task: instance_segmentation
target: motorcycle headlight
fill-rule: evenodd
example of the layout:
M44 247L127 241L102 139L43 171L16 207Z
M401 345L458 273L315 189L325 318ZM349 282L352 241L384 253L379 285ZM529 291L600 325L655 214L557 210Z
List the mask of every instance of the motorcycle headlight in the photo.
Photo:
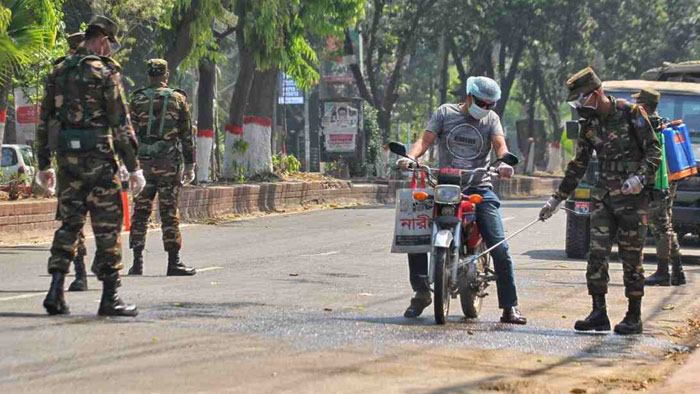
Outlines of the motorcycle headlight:
M435 195L434 200L436 203L447 204L455 204L460 202L462 198L461 189L458 185L438 185L435 190Z
M443 207L442 207L440 211L440 215L445 216L455 216L456 210L455 206L448 205Z

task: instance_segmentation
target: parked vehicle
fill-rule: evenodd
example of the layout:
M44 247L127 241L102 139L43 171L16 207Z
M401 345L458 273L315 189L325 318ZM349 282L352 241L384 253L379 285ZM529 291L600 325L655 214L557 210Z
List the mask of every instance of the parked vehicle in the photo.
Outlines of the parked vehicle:
M449 314L450 300L459 296L463 313L468 318L475 318L479 315L489 282L495 280L495 273L491 267L490 257L477 227L476 206L484 200L480 194L465 195L461 192L468 188L475 179L475 175L486 172L492 175L496 173L494 166L501 161L514 167L520 161L517 157L509 153L502 158L490 164L488 169L464 170L445 168L437 170L437 176L433 175L431 168L414 161L412 170L425 173L429 187L434 189L433 196L423 191L416 191L412 197L418 201L433 200L432 235L432 252L430 253L428 282L433 285L435 321L439 324L445 324ZM389 144L392 153L407 158L405 145L393 142Z
M630 95L644 88L653 88L661 93L661 99L657 109L660 115L671 120L682 119L688 128L695 158L700 158L700 83L639 80L626 80L624 81L607 81L603 83L603 89L607 94L634 102ZM593 159L589 164L587 172L579 186L565 203L565 207L568 209L566 235L566 253L569 258L585 258L589 251L590 235L590 200L591 190L597 179L597 162ZM680 181L674 202L672 219L674 229L680 239L687 234L700 235L700 173ZM567 123L567 135L571 138L578 136L578 124L575 120ZM700 167L700 161L695 163Z
M24 145L2 144L2 161L0 171L2 178L2 183L6 183L13 179L23 176L27 186L31 184L36 172L34 151L29 145Z

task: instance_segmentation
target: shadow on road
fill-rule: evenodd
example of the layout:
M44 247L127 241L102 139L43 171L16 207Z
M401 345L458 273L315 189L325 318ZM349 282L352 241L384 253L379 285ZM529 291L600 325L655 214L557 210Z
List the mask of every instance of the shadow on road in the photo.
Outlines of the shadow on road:
M0 312L0 318L48 318L53 317L45 313L36 313L14 312Z
M541 260L554 261L561 261L565 260L575 262L586 262L586 259L571 259L567 257L565 251L562 249L551 250L547 249L539 249L535 250L530 250L521 254L529 257L533 259Z
M582 358L590 357L591 355L600 354L606 355L623 353L628 351L631 347L636 345L640 336L621 336L613 334L603 336L604 340L583 349L575 355L566 358L556 363L540 368L536 368L521 374L517 378L529 378L539 376L555 369L578 361ZM508 381L513 379L503 376L496 376L483 379L466 384L455 385L438 388L428 393L434 394L463 393L470 393L480 389L491 383L503 380ZM643 315L643 320L645 325L650 321L656 318L662 311L662 306L673 302L680 301L685 289L684 287L677 287L667 296L662 299L652 308L654 312ZM571 335L584 335L571 330ZM691 296L700 296L700 290ZM605 362L612 362L612 360L605 360ZM553 335L549 331L547 335Z
M42 245L19 245L15 246L4 246L0 247L0 253L6 253L5 250L22 251L38 251L49 252L50 250L50 246Z

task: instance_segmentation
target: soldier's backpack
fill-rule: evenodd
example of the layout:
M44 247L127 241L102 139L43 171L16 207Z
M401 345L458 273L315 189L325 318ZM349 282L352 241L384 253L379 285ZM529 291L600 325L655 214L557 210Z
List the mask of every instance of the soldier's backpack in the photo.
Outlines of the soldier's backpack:
M87 104L88 81L84 74L85 68L81 66L85 60L94 60L103 61L104 59L100 57L92 55L82 55L74 54L66 57L63 61L63 71L57 78L56 82L61 91L65 94L69 82L68 78L70 74L78 73L78 78L74 79L77 85L81 102L82 118L81 126L77 127L67 128L68 120L68 105L62 105L57 116L58 122L50 125L49 132L49 148L59 152L68 153L86 152L97 149L99 137L109 135L109 128L98 128L90 127L87 122L90 118L89 107Z
M175 89L164 88L157 91L151 89L147 89L141 92L149 98L148 125L145 133L140 130L139 156L145 157L156 158L162 155L170 149L173 145L173 141L168 141L163 139L166 121L168 104L169 100ZM154 113L154 103L157 98L163 98L160 120L157 134L153 134L153 126L155 122Z

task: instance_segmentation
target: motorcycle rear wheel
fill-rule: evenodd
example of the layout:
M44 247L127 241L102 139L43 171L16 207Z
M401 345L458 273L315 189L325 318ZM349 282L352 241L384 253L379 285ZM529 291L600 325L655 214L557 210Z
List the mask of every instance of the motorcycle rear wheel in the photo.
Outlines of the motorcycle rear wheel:
M461 273L460 278L458 281L460 301L462 310L465 317L473 319L478 318L483 304L483 294L485 290L485 284L482 280L477 284L467 282L466 273ZM486 267L488 267L490 254L481 257L475 262L477 266L477 271L479 275L483 275ZM477 255L485 250L485 245L482 241L474 250L473 253Z
M450 294L449 285L449 253L447 248L435 248L434 253L435 262L434 295L434 310L436 323L439 325L445 325L449 313Z

